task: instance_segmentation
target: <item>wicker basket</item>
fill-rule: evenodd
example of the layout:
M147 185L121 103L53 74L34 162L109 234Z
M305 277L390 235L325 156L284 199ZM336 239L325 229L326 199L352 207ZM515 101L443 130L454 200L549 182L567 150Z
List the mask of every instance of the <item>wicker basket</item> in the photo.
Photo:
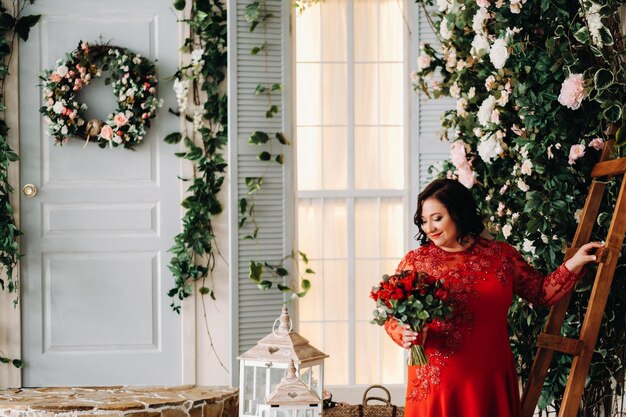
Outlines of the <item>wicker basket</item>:
M340 404L334 407L323 410L323 417L404 417L404 407L398 407L391 404L391 395L386 387L379 385L372 385L366 389L363 395L363 400L361 405L346 405ZM380 389L385 393L385 397L379 397L368 395L371 389ZM370 405L369 401L380 401L383 405Z

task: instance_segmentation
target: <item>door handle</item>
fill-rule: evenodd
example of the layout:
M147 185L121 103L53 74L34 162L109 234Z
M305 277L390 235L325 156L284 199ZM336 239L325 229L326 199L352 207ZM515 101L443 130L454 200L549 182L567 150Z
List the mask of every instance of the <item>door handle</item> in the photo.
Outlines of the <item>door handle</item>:
M23 186L22 190L24 194L27 198L32 198L36 196L38 192L38 188L33 184L27 184Z

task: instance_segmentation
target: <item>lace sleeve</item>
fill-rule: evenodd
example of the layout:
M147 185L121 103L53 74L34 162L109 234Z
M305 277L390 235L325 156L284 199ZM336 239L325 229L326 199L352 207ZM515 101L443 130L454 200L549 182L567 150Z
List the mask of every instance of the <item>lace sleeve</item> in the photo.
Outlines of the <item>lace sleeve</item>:
M569 271L563 263L554 271L546 276L544 276L525 261L521 254L511 247L511 252L509 260L513 269L513 290L517 295L534 304L541 305L551 305L556 303L574 287L580 276Z
M409 251L403 258L398 265L396 269L396 273L398 273L405 270L414 270L415 268L414 264L415 262L415 256L414 251Z

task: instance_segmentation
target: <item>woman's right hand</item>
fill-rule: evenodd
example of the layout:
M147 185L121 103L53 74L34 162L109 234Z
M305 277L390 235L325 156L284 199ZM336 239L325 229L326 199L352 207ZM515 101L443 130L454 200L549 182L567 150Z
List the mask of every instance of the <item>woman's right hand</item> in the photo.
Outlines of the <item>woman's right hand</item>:
M422 328L422 333L414 332L408 324L402 324L402 336L403 348L409 349L413 344L425 345L428 329L428 325L424 325Z

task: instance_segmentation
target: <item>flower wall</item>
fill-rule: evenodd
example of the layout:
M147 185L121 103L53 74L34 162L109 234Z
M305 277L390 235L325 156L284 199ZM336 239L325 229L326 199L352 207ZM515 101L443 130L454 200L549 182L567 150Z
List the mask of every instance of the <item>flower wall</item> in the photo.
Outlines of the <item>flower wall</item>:
M456 106L442 115L442 139L450 142L450 159L430 168L435 176L456 178L473 191L492 233L518 247L538 269L547 272L559 265L575 231L590 181L590 170L609 137L609 132L617 130L618 155L623 154L621 128L625 102L624 43L619 16L623 1L606 1L601 3L560 0L437 0L436 5L420 0L424 12L429 11L440 45L422 44L413 79L415 90L434 98L448 96L456 99ZM599 415L601 409L610 410L614 389L621 390L623 347L625 343L626 290L624 262L620 261L584 397L584 415ZM535 354L534 345L548 311L516 300L511 308L509 321L512 347L518 358L519 371L525 383ZM572 360L564 355L556 355L539 404L543 411L559 404ZM563 331L568 336L578 336L595 271L589 271L573 297ZM605 238L619 184L608 185L609 199L604 204L593 239L601 241Z

